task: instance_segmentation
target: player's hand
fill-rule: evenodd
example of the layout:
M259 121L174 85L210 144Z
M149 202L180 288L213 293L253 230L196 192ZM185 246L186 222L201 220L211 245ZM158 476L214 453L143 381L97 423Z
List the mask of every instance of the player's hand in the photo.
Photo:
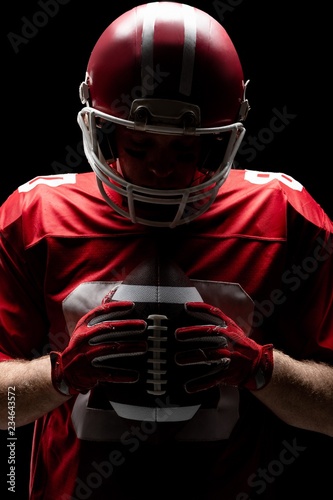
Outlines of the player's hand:
M178 328L175 332L176 339L182 346L175 356L175 361L178 366L197 368L201 375L186 381L185 388L188 393L193 393L208 389L220 384L232 386L243 387L252 390L262 389L271 379L273 368L273 348L271 344L262 346L246 336L242 329L219 309L206 303L194 302L185 304L186 311L189 316L198 320L198 325Z
M99 306L89 312L79 320L74 330L68 345L63 352L50 352L52 381L54 386L61 394L70 395L87 392L100 382L135 383L139 377L139 371L134 369L136 358L147 352L147 344L142 335L146 328L146 321L139 319L131 319L131 312L134 306L133 302L119 301L113 301Z

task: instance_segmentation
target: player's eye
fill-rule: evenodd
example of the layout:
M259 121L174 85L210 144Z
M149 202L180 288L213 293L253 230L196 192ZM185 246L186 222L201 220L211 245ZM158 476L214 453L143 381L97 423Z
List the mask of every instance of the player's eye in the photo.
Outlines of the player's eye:
M146 151L147 150L143 149L125 148L125 152L130 156L137 159L143 160L146 156Z
M185 163L192 163L196 162L197 158L196 154L195 154L191 151L186 151L182 152L179 152L177 156L177 160L180 162Z

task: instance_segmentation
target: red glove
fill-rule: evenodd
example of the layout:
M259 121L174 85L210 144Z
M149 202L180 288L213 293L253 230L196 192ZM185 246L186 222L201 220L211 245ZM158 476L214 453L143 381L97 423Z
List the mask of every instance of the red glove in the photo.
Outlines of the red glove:
M51 372L53 385L61 394L70 395L87 392L100 382L135 383L139 377L139 371L135 369L135 360L147 351L147 344L141 335L146 329L146 321L139 319L130 319L131 313L134 306L133 302L119 301L105 303L90 311L78 321L68 345L63 352L51 352Z
M205 303L197 302L185 303L185 308L188 315L199 320L200 324L178 328L175 332L176 340L183 344L182 349L175 354L175 361L177 365L185 367L196 367L202 370L200 377L192 378L186 382L185 388L188 393L193 393L208 389L220 384L242 387L252 390L262 389L271 379L273 368L273 345L260 345L245 335L241 328L218 308Z

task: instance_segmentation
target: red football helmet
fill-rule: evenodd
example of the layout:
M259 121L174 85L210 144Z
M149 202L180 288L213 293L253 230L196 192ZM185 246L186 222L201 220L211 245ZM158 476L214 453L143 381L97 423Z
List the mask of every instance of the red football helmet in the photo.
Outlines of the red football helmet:
M85 106L78 115L78 121L83 133L84 150L88 160L97 177L97 181L102 194L108 203L119 213L135 222L153 226L172 227L191 221L207 210L214 200L219 188L226 179L245 131L242 121L246 117L249 107L245 95L246 85L238 55L233 44L225 30L214 18L199 9L183 4L171 2L152 2L134 8L123 14L108 26L98 40L92 51L88 64L85 81L80 85L80 97ZM199 168L200 181L184 189L154 189L130 183L118 172L113 134L117 125L149 133L204 136L204 144L208 144ZM172 217L158 220L156 216L156 205L172 207ZM111 146L111 160L104 152L102 144L106 139Z

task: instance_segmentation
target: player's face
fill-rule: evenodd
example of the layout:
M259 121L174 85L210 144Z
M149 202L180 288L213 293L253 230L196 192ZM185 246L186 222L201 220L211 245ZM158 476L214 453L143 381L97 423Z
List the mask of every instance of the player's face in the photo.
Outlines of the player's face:
M129 130L123 127L117 127L117 144L119 160L123 176L131 183L150 188L169 189L180 189L191 186L195 181L200 155L200 137L196 136L186 136L162 135Z

